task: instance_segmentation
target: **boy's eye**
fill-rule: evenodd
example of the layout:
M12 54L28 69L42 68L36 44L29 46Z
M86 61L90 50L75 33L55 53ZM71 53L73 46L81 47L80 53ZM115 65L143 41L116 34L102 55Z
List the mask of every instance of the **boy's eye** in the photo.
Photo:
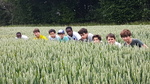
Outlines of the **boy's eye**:
M109 41L114 39L108 39Z

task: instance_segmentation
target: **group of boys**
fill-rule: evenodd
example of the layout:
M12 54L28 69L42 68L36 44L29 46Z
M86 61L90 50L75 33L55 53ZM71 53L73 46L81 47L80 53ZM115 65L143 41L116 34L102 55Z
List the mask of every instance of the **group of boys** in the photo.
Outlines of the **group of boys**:
M37 28L34 29L33 32L35 36L34 40L35 39L42 39L49 40L47 39L51 40L54 40L62 42L67 42L65 41L73 40L87 42L102 43L102 41L101 36L97 34L98 35L94 35L88 32L89 31L85 28L81 28L78 32L73 31L72 27L66 27L66 30L65 28L67 35L66 37L65 35L65 31L63 30L62 29L57 32L57 35L56 32L54 29L50 29L48 32L49 34L48 38L47 38L44 36L40 34L40 30ZM130 46L134 47L132 46L144 47L148 48L149 47L140 41L140 40L132 38L131 35L132 35L130 31L131 30L125 29L122 31L121 31L120 35L123 40L125 41L124 46ZM108 42L110 44L116 45L120 47L121 47L121 44L117 42L116 43L116 38L114 34L110 33L106 36L107 43ZM22 38L23 39L28 39L28 37L24 35L23 35L19 32L17 32L16 35L16 39Z

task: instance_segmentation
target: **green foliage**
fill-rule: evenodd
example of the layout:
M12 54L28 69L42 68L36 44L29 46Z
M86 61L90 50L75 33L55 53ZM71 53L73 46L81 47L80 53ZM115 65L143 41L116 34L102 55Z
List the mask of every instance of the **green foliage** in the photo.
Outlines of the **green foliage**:
M79 23L94 22L104 24L111 24L109 23L118 24L124 24L132 22L141 21L150 21L150 5L149 7L150 1L148 0L85 0L50 0L52 1L46 0L0 0L0 5L1 7L5 7L5 11L2 11L0 7L0 10L2 19L0 19L1 25L16 24L62 24ZM7 15L6 13L7 11Z
M4 10L6 9L1 9L1 6L0 8L0 26L5 25L9 25L10 23L11 18L10 14L6 11Z
M143 16L141 15L146 16L142 14L147 14L143 12L145 8L143 5L144 4L148 4L145 2L140 0L136 1L138 0L112 0L114 1L104 0L104 1L102 0L100 3L100 8L99 8L95 11L99 13L98 14L94 17L99 18L99 20L97 19L99 22L103 22L103 21L107 23L116 23L121 24L137 21L139 21L143 19L142 17ZM149 11L147 10L146 10L147 12ZM100 15L97 15L99 14L100 12Z
M59 42L53 41L37 40L33 40L33 36L32 31L35 27L0 27L0 67L0 83L3 84L13 84L11 83L18 84L23 84L21 83L28 84L42 84L40 83L49 84L79 84L83 83L90 84L110 84L108 83L117 84L128 84L126 83L135 84L149 84L150 80L150 49L147 49L135 47L134 48L126 47L118 48L117 46L109 45L98 44L78 42L71 41L66 43ZM88 31L94 34L100 34L102 37L102 41L105 42L105 37L109 32L116 34L117 41L123 43L119 35L120 31L126 28L130 29L133 33L134 38L140 39L150 47L150 43L149 35L150 37L149 29L149 25L123 25L119 26L73 26L74 31L78 31L82 27L88 28ZM61 27L57 26L58 27L38 27L43 35L48 36L47 31L52 28L56 29L56 31L60 29L65 29L65 26ZM15 40L15 33L19 31L26 35L31 39L28 40Z

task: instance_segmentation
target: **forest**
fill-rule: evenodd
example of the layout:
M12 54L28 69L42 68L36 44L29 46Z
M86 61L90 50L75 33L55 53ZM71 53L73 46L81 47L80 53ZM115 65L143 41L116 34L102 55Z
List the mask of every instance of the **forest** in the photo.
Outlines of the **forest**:
M0 25L18 25L37 24L63 24L82 23L88 23L92 22L97 23L101 23L110 24L108 23L122 24L139 21L150 21L150 0L0 0Z

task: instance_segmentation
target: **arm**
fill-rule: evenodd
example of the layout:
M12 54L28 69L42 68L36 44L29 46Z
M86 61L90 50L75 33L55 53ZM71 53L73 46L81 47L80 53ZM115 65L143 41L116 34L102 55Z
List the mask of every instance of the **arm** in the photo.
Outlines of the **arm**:
M142 47L147 48L149 47L145 44L143 44Z
M139 40L137 40L139 45L145 48L148 48L148 46L144 44L144 43Z

